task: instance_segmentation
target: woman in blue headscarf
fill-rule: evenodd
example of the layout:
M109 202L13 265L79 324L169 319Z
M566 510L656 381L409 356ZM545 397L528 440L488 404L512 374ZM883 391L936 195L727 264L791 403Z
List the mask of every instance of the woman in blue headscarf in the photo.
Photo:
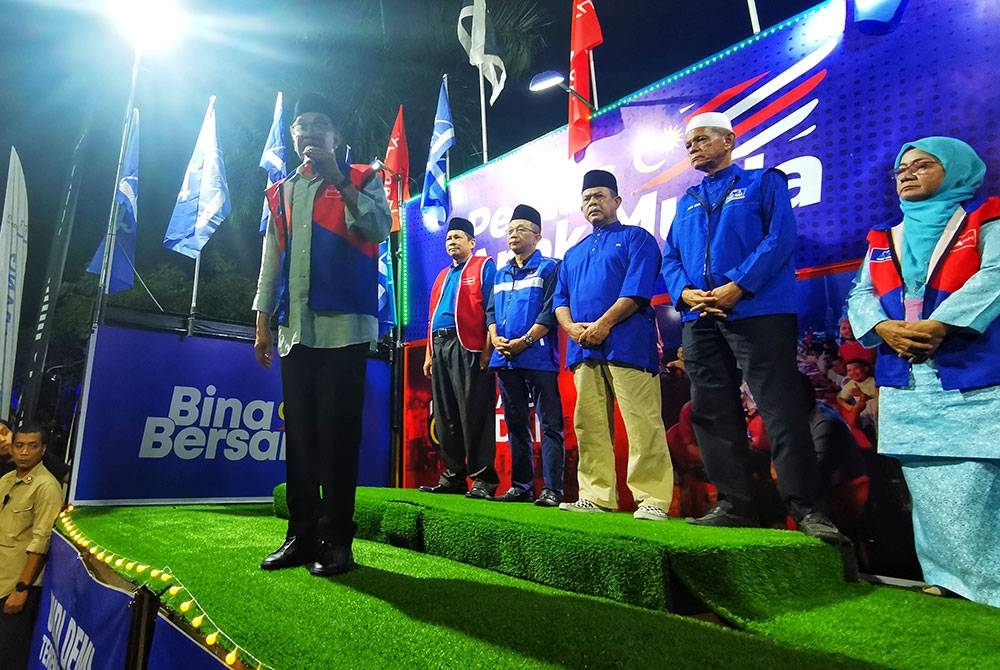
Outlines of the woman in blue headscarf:
M879 452L899 458L912 496L915 543L929 594L955 594L1000 608L1000 330L1000 198L976 199L987 167L967 143L948 137L930 137L905 144L896 158L893 174L904 219L873 228L868 237L869 248L848 298L849 318L860 343L877 350L876 381L880 388Z

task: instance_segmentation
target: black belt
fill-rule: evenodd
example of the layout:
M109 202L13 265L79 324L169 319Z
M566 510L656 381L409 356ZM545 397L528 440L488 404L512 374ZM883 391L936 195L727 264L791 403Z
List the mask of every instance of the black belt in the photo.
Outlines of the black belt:
M433 330L432 333L434 338L448 339L453 338L457 336L457 328L451 327L453 328L441 328Z

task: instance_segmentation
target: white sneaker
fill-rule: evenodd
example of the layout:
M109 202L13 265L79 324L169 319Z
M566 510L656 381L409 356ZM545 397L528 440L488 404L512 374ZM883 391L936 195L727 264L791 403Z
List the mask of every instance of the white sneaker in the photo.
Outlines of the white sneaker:
M660 508L652 505L643 504L639 506L637 510L633 514L634 519L663 521L669 518L667 513Z
M575 502L570 503L564 502L559 505L560 510L588 513L593 513L610 512L611 510L586 499L581 498Z

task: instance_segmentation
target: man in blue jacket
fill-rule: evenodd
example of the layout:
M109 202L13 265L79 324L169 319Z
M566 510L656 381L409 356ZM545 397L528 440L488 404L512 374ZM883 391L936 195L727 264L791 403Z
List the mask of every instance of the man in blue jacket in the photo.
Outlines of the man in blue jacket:
M796 232L785 175L775 169L745 170L731 163L735 138L729 118L716 112L696 115L687 125L686 144L692 166L706 175L700 184L689 189L677 203L677 212L665 242L662 273L668 291L684 321L682 337L686 370L691 382L694 428L709 477L718 490L718 506L690 523L713 526L756 526L760 523L753 495L746 427L740 400L740 383L746 379L772 442L772 455L783 500L803 533L840 540L839 533L820 508L820 480L806 416L799 408L797 399L795 274L793 266Z
M507 231L508 245L513 255L509 263L498 270L486 317L490 338L495 349L489 367L497 371L511 454L511 473L512 485L508 491L492 500L502 502L534 502L537 506L554 507L561 502L563 490L564 449L562 409L558 386L559 345L552 303L557 277L558 261L541 255L536 248L541 238L541 218L537 209L520 203L514 210ZM534 487L533 446L529 406L532 401L541 424L542 434L542 459L544 487L536 501L533 495Z

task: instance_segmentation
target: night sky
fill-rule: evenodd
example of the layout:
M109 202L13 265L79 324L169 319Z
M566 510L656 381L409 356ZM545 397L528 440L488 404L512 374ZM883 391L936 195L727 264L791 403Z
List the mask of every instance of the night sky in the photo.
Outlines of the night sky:
M349 3L219 1L199 4L189 0L184 5L192 15L189 34L169 51L145 56L136 97L141 116L139 236L136 264L140 271L166 261L190 271L193 261L161 248L162 237L210 95L217 95L218 131L230 179L256 169L263 189L264 172L255 167L270 123L275 93L287 85L291 73L315 60L317 39L366 64L355 69L366 82L378 78L378 72L397 66L392 44L419 39L438 16L458 15L460 1L357 0L349 5L382 9L385 17L349 34L339 29L338 10ZM9 145L17 147L26 173L30 220L29 265L23 315L29 323L34 319L54 221L69 169L72 147L85 125L91 129L75 229L64 275L68 282L79 278L105 231L112 193L132 57L131 48L99 10L102 0L6 0L0 39L0 181L5 181ZM744 0L594 0L606 40L595 52L599 99L605 105L751 35L749 15ZM567 71L571 7L569 0L538 0L545 44L525 74L510 78L496 105L489 109L489 154L493 158L566 123L566 95L554 90L534 95L526 90L532 73L548 69ZM422 178L437 96L437 85L421 89L404 85L386 94L383 108L364 110L385 122L384 138L368 154L382 154L398 104L404 104L413 177ZM258 220L260 194L244 191L228 219L205 248L204 255L225 254L246 269L248 282L255 282L259 253ZM453 56L447 69L455 84L451 95L472 95L469 117L479 119L475 72L454 36ZM773 25L817 3L811 0L757 0L762 27ZM480 142L477 123L456 139L468 155ZM286 120L297 91L286 89ZM408 57L408 67L421 67L420 58ZM488 0L494 10L503 0Z

